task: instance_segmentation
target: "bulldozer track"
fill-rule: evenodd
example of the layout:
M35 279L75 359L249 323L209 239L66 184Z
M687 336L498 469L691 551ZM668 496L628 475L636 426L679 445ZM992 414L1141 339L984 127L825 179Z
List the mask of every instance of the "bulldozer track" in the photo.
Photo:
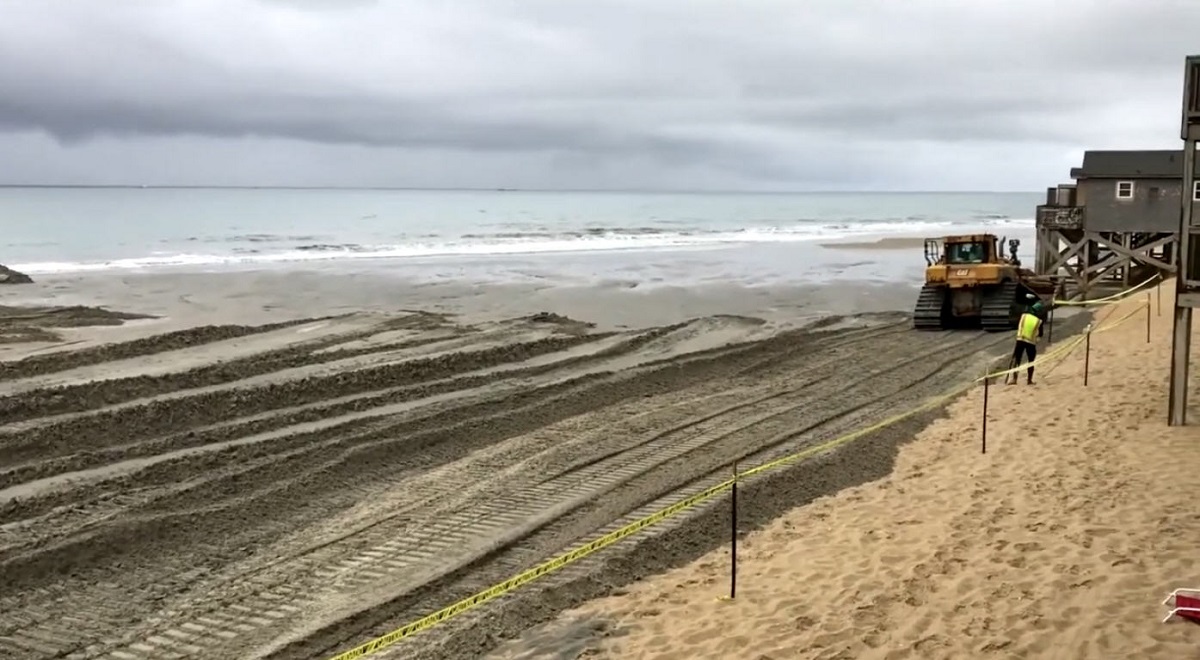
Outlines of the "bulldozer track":
M920 291L913 315L914 327L921 330L942 329L945 324L944 310L946 289L925 284Z
M749 460L817 442L941 389L999 341L987 333L914 333L909 318L894 316L866 319L858 329L816 329L761 335L756 323L720 318L610 336L534 326L501 329L509 350L496 346L494 329L456 328L456 351L429 363L432 343L362 342L369 329L351 325L340 335L297 346L273 373L245 359L247 378L227 378L217 384L175 376L120 402L54 404L76 416L47 423L34 415L22 430L0 435L0 456L22 460L0 491L0 658L316 658L399 620L428 612L653 505L701 487L732 460ZM298 366L329 365L328 350L355 352L348 370L290 372L290 377L266 377ZM21 400L49 402L47 391L32 387L6 398L6 409L24 409ZM454 643L449 633L430 636L432 646ZM214 340L214 361L229 340ZM92 432L69 438L61 427ZM71 389L60 395L86 397L86 389ZM732 327L747 339L727 342ZM60 360L55 369L67 374L72 364Z
M986 331L995 332L1001 332L1013 328L1012 310L1015 303L1019 287L1017 283L1012 281L1006 281L984 295L983 300L980 319L982 328Z

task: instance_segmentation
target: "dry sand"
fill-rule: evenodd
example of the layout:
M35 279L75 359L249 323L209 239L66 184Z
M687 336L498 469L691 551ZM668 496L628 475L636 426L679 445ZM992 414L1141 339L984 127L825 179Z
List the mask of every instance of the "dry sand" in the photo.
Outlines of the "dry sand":
M496 658L554 657L696 659L1049 658L1194 658L1200 648L1200 628L1186 624L1164 625L1162 599L1175 587L1200 587L1200 518L1195 514L1196 475L1200 473L1200 429L1166 427L1172 289L1164 284L1162 316L1153 316L1152 343L1146 344L1143 316L1093 338L1089 387L1082 386L1083 348L1054 367L1042 368L1039 383L991 388L988 452L980 455L981 388L974 389L901 451L894 472L884 479L840 492L793 511L745 537L739 547L740 571L736 601L718 600L728 591L729 546L688 565L636 584L623 594L590 603L495 653ZM1097 312L1115 319L1145 300L1140 298ZM1192 408L1190 423L1200 425L1200 412ZM570 656L549 652L553 648L572 650Z

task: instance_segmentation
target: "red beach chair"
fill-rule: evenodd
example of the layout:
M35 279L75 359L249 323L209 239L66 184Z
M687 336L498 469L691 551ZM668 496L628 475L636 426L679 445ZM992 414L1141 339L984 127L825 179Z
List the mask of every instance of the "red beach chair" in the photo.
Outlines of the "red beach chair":
M1174 590L1162 603L1173 608L1163 620L1164 624L1177 618L1195 623L1200 625L1200 589L1192 589L1183 588Z

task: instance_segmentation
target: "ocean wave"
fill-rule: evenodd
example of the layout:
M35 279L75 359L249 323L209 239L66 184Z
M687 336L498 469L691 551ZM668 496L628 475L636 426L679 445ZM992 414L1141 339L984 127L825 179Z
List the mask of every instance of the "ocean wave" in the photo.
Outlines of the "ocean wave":
M959 232L972 227L995 231L1033 227L1033 219L974 219L970 221L900 221L807 223L785 226L748 227L733 229L665 229L653 227L590 227L554 233L537 231L523 232L469 233L450 240L428 234L419 239L387 244L365 244L353 242L309 242L278 248L263 248L277 241L261 239L269 235L251 234L240 237L253 247L236 247L225 253L189 252L158 252L141 257L88 262L44 262L12 264L19 271L34 274L122 269L148 269L166 267L209 267L357 259L387 259L453 257L477 257L566 253L694 249L761 243L805 242L853 237L931 235ZM293 236L293 242L313 240L313 236ZM252 236L260 240L245 240Z
M191 236L181 239L186 242L213 243L281 243L303 241L316 241L332 238L327 236L309 235L286 235L262 233L252 233L250 234L240 234L224 236ZM160 239L159 243L169 243L180 239L165 239Z

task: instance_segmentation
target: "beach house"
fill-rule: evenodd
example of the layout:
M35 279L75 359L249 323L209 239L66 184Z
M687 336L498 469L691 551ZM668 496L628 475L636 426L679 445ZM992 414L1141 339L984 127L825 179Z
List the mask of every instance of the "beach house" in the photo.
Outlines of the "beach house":
M1048 188L1045 202L1036 209L1037 241L1035 268L1037 273L1064 276L1068 291L1081 295L1108 285L1127 286L1161 271L1174 272L1182 194L1200 202L1200 185L1193 185L1193 190L1183 191L1183 150L1146 150L1106 151L1085 151L1081 167L1071 168L1070 175L1075 182Z

